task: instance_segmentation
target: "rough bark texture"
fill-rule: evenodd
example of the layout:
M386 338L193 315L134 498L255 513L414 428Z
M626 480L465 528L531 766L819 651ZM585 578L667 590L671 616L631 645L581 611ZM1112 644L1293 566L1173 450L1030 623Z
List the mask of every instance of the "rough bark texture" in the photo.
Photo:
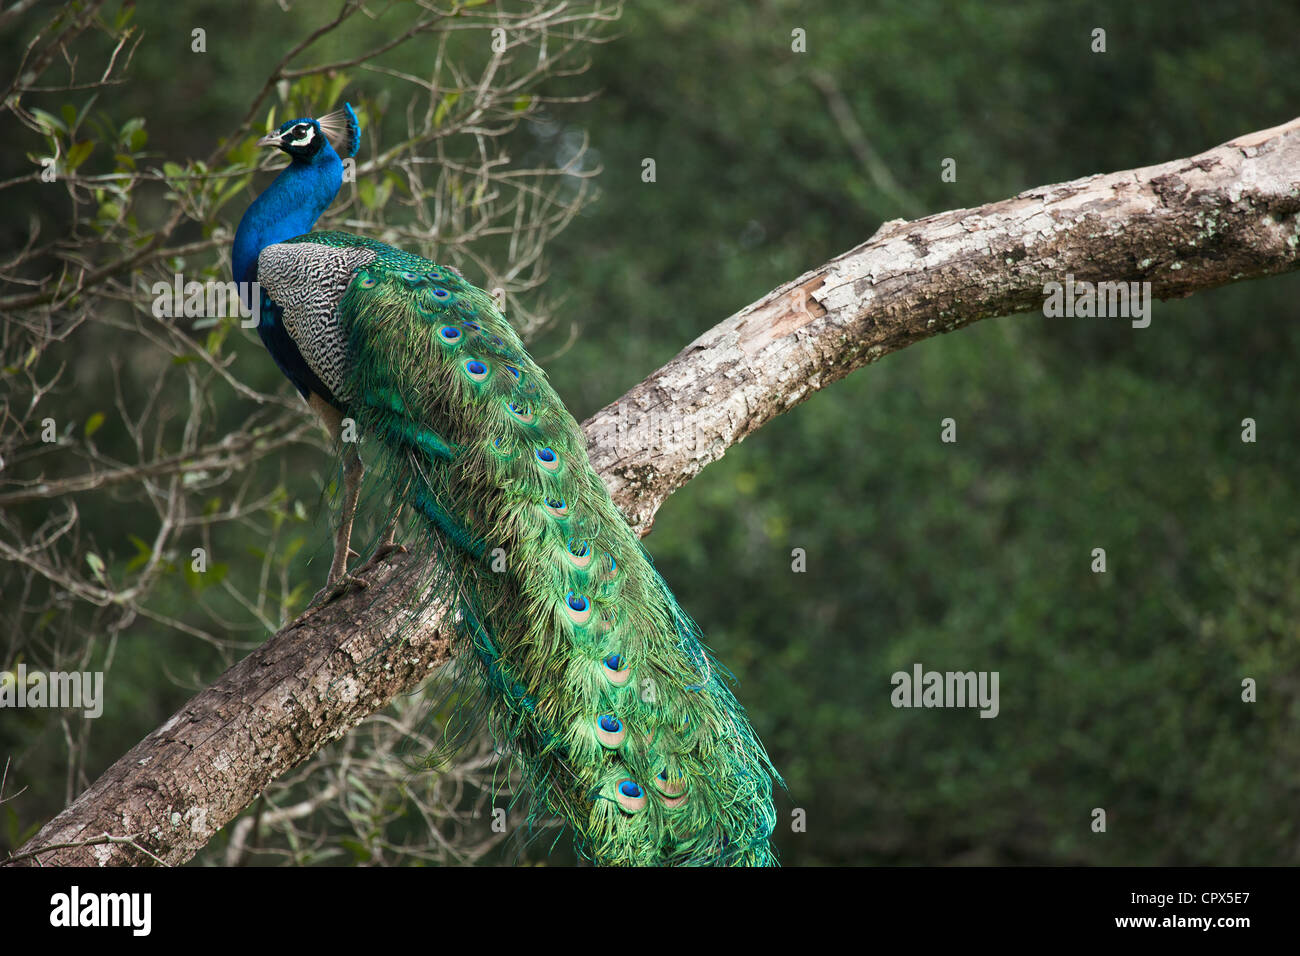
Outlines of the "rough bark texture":
M585 423L594 464L628 518L644 535L663 501L729 447L817 390L901 347L984 318L1043 308L1044 285L1072 274L1076 281L1149 281L1155 298L1178 297L1233 281L1294 270L1300 254L1300 125L1300 120L1246 136L1190 159L1033 189L1009 200L916 220L886 222L869 241L781 287L708 331L661 369ZM407 557L397 557L371 573L371 586L308 612L219 679L121 759L16 854L14 863L101 865L184 862L257 796L267 783L425 677L447 659L446 625L437 606L410 627L401 646L384 647L394 611L408 595L398 580Z
M663 501L729 448L773 418L855 370L916 341L989 317L1042 309L1045 283L1056 281L1149 281L1155 298L1180 298L1197 290L1296 269L1300 234L1300 125L1300 120L1245 136L1192 158L1032 189L1013 198L972 209L953 210L914 221L886 221L870 240L788 283L709 330L658 371L585 423L594 463L634 526L648 528Z

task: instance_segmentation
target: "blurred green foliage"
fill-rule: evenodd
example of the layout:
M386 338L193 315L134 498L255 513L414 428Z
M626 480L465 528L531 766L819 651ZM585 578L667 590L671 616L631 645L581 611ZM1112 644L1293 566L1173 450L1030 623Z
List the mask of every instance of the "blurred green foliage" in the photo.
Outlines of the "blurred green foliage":
M1104 320L993 319L922 343L852 376L767 426L667 501L646 546L739 684L738 693L790 787L777 806L807 810L807 831L776 836L786 864L1296 864L1296 798L1300 795L1299 448L1294 420L1300 277L1290 274L1156 305L1150 329ZM789 278L868 238L882 220L908 215L862 168L813 75L828 76L908 200L927 213L1000 199L1035 185L1169 160L1292 118L1300 92L1293 54L1300 10L1284 2L1194 6L1170 0L961 4L932 1L704 3L632 6L591 63L599 100L552 109L556 132L523 127L508 150L521 166L585 129L602 160L601 197L551 246L548 295L565 300L557 321L531 348L579 419L620 395L707 328ZM271 63L326 15L313 5L282 14L259 4L140 5L146 35L127 85L109 92L116 115L145 117L149 150L175 158L207 155L215 131L242 115ZM118 640L110 687L120 701L93 730L91 778L218 672L228 657L143 620ZM306 596L323 577L320 492L333 467L314 450L292 449L279 476L293 535L278 539ZM894 710L889 675L918 661L928 669L1000 671L1001 715L988 721L969 710ZM0 841L11 845L63 805L60 739L40 714L20 714L8 748L39 733L47 756L28 758L33 791L0 809ZM94 397L108 380L87 366L80 393L59 399L101 444L114 440ZM116 544L119 561L138 554L118 513L93 514L95 538ZM279 373L244 340L235 371L267 389ZM191 24L209 23L208 56L181 60ZM321 58L364 48L383 29L331 39ZM384 96L385 76L361 72L353 80L366 97ZM25 209L11 209L3 226L12 239L23 232ZM957 419L957 444L939 442L940 419ZM791 573L791 549L807 550L808 573ZM1258 681L1259 702L1241 703L1241 680ZM807 30L807 53L790 52L791 29ZM1239 440L1244 417L1258 421L1258 443ZM939 181L943 158L957 159L957 182ZM1106 808L1107 833L1090 831L1093 807ZM1089 52L1093 28L1106 29L1107 52ZM1096 547L1106 548L1108 573L1089 571ZM656 159L657 182L640 181L644 157ZM403 47L396 63L411 69L421 50ZM266 548L245 533L240 551ZM251 192L222 210L234 218Z

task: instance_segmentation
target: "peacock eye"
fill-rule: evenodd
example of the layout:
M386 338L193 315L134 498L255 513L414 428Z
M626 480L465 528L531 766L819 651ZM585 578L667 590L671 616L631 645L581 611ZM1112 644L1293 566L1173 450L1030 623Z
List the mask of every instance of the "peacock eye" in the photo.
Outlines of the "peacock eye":
M611 714L601 715L597 720L596 733L598 739L603 746L610 749L617 749L622 745L626 737L626 732L623 724L618 718Z
M590 619L592 615L592 609L590 601L586 597L571 591L565 596L565 610L572 623L579 625L585 625Z
M677 797L682 795L686 789L686 780L684 775L679 771L670 774L666 767L656 776L655 785L660 792L669 797Z
M532 424L535 418L528 405L507 399L506 406L512 417L513 417L522 424Z
M629 813L635 813L644 808L646 800L643 789L634 781L630 779L624 779L616 786L616 800L622 808Z
M613 686L620 687L626 685L630 679L630 668L620 654L615 653L604 659L605 676Z
M535 457L544 470L554 473L559 470L559 460L555 451L549 447L545 447L535 450Z

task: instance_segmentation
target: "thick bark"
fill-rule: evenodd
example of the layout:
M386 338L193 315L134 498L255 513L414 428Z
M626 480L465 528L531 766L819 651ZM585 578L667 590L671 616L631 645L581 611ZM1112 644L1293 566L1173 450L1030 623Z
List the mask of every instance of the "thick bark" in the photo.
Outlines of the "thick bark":
M657 372L585 423L593 460L618 504L644 535L663 500L736 442L830 383L910 343L992 316L1041 309L1049 281L1150 282L1154 298L1178 297L1226 283L1294 270L1300 257L1300 124L1300 120L1251 134L1189 159L1033 189L1008 200L917 220L886 222L870 240L779 288L708 331ZM393 612L408 596L399 580L408 558L398 557L373 571L370 587L310 611L224 675L123 757L14 856L16 863L113 865L186 861L273 779L422 679L447 659L446 625L437 606L408 628L404 643L385 647Z

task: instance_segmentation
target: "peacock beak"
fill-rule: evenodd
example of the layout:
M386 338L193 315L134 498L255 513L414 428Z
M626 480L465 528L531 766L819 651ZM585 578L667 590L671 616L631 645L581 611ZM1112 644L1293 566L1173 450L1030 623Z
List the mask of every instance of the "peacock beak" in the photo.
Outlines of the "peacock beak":
M280 133L278 131L267 135L260 139L256 145L260 147L265 146L280 147L283 141Z

